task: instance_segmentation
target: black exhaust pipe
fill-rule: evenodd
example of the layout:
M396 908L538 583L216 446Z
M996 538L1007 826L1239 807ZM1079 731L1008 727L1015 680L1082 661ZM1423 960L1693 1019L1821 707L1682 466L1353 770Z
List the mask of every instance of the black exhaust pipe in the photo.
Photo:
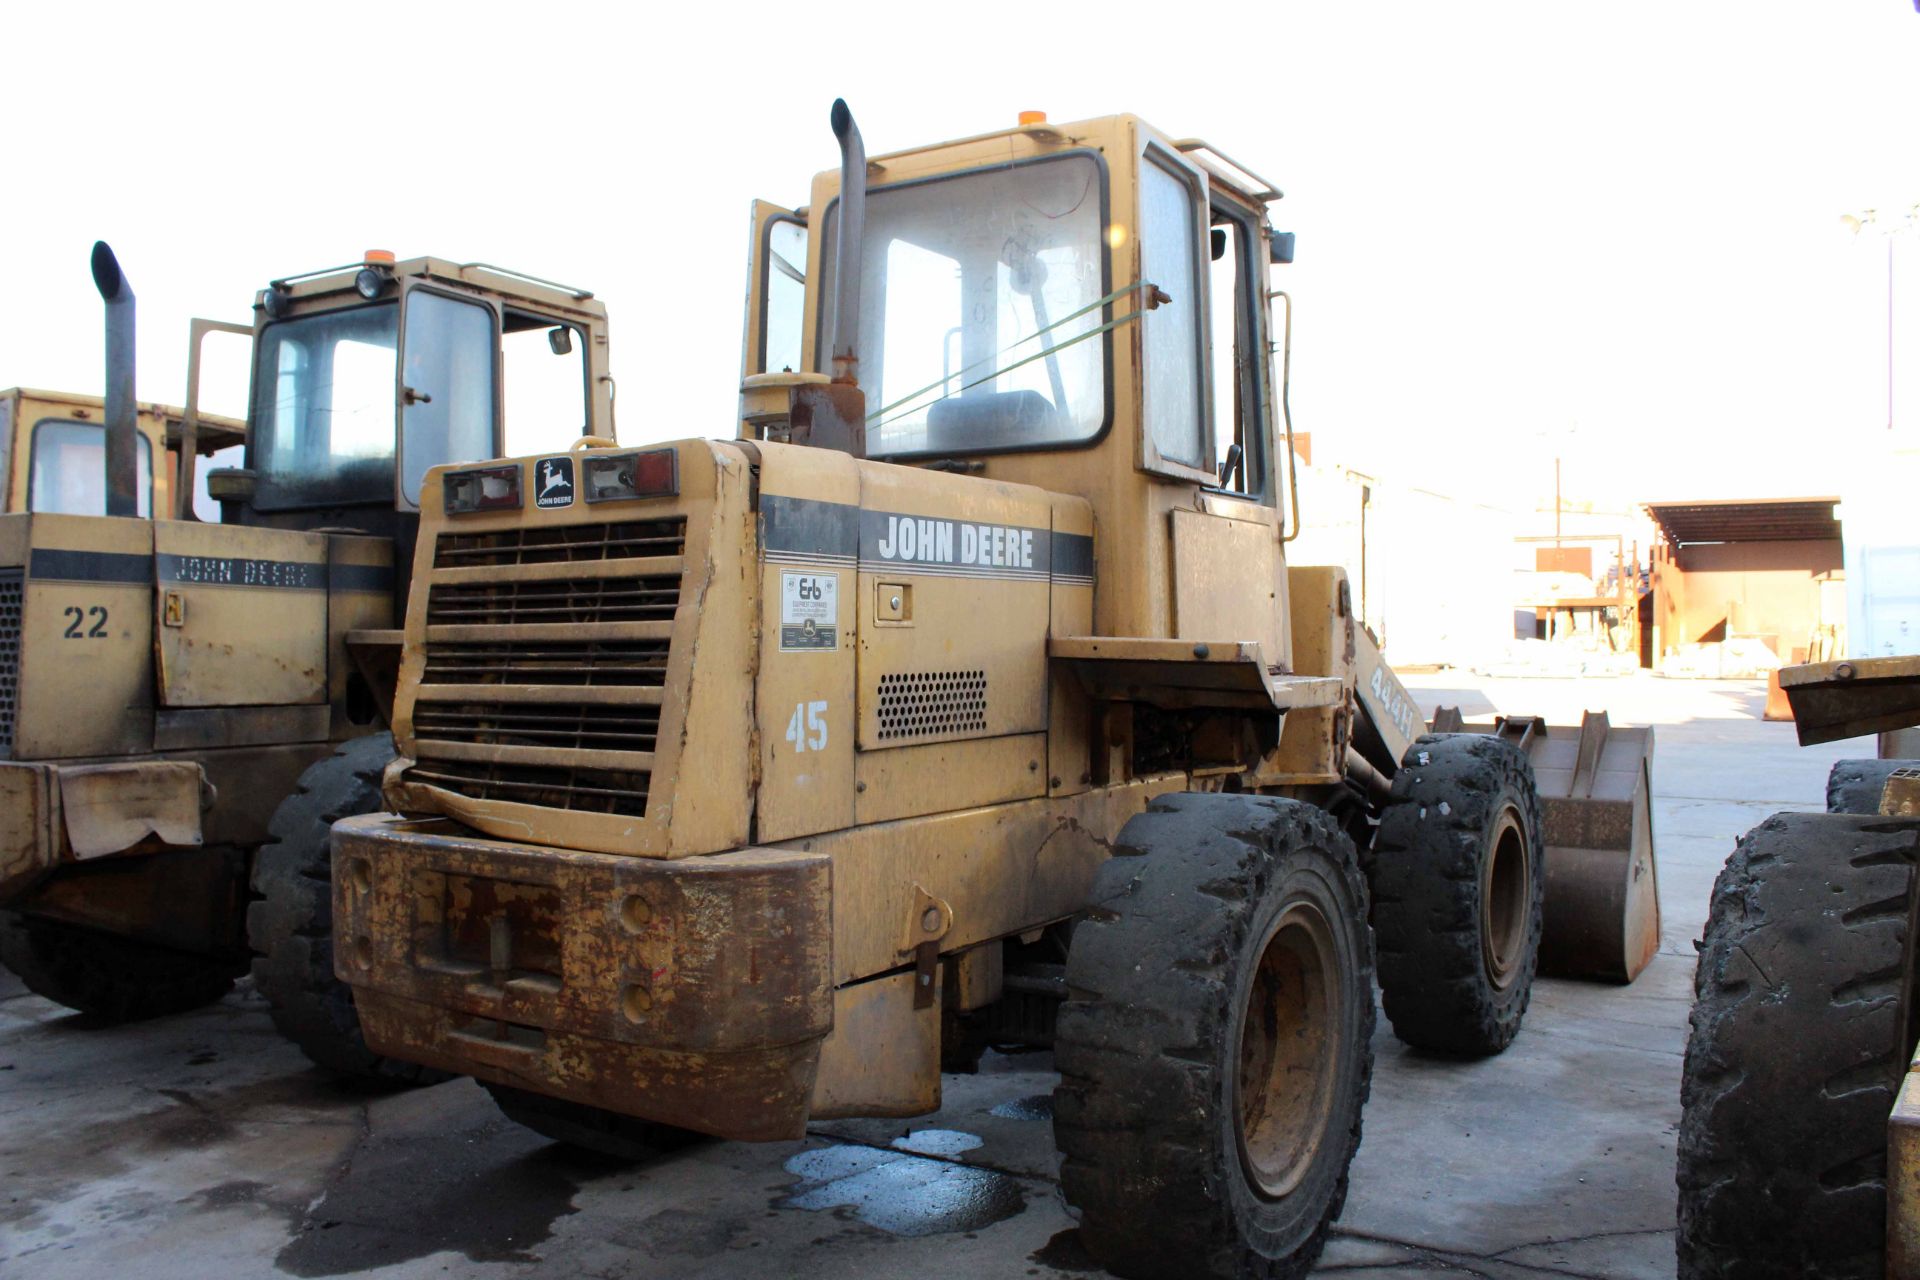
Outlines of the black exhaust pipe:
M137 404L135 397L135 296L110 247L103 241L96 241L91 254L91 268L96 286L105 304L106 387L105 392L106 443L105 456L106 510L107 516L138 517Z
M831 108L830 124L841 148L840 206L836 234L836 288L834 302L831 353L833 382L857 386L862 254L867 176L867 166L862 136L844 99L836 99Z

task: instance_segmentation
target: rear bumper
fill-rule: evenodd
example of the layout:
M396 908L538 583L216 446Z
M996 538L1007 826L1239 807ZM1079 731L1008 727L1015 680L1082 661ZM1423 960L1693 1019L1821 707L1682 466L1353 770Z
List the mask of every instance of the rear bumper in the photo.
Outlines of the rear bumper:
M205 772L198 764L178 761L134 761L87 764L0 763L0 907L19 899L48 872L62 864L121 854L200 846L203 839L201 816L209 790Z
M336 971L352 987L366 1040L377 1052L731 1139L765 1140L803 1135L822 1045L833 1024L829 860L824 855L757 849L673 861L549 849L475 837L450 823L374 815L339 822L333 833Z

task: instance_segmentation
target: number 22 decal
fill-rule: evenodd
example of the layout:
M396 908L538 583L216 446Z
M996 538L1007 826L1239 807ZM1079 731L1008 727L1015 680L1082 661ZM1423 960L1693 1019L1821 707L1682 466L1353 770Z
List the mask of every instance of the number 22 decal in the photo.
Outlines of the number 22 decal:
M817 752L825 749L828 741L828 731L826 717L828 706L827 701L813 701L796 705L785 734L785 740L793 744L796 753Z
M108 612L105 607L96 605L84 608L77 606L66 606L63 612L69 623L63 633L63 638L105 638ZM81 629L90 617L92 621L90 627Z

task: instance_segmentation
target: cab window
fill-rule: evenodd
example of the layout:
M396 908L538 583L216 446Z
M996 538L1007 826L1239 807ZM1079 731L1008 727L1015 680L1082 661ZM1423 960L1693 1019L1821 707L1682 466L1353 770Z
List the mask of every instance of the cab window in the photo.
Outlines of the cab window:
M262 510L333 506L391 500L394 450L394 386L398 304L389 302L366 307L307 315L269 325L261 334L257 356L251 456L258 476L255 503Z
M1209 297L1210 371L1215 419L1215 471L1222 491L1250 496L1267 494L1264 402L1261 393L1264 369L1252 270L1255 261L1249 225L1235 215L1216 208L1210 233L1211 264Z
M515 457L565 450L587 431L590 419L585 330L535 314L507 309L503 323L504 456Z
M1199 192L1189 176L1149 149L1140 166L1140 246L1142 281L1155 285L1171 299L1142 317L1144 413L1148 437L1162 460L1205 468L1205 385L1201 379L1203 320L1200 291L1204 277L1200 267Z
M802 343L808 239L806 225L792 218L773 218L767 225L761 285L763 303L762 332L760 336L759 369L763 372L795 372L802 368Z
M44 419L37 423L33 432L29 508L33 512L99 516L106 514L105 426L62 419ZM153 464L151 441L143 434L137 434L137 514L143 518L151 518Z

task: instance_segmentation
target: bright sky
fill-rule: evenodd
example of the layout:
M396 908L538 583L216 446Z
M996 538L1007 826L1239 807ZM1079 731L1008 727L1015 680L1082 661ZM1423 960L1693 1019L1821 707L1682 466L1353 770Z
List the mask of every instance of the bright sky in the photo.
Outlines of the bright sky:
M0 313L0 382L94 391L101 383L101 310L86 267L93 238L112 243L140 299L140 396L179 401L190 315L245 321L254 291L272 277L350 261L367 247L497 263L591 288L609 303L623 440L733 434L749 201L804 202L811 173L836 164L828 105L845 95L873 153L994 129L1035 107L1059 121L1133 110L1175 136L1201 136L1287 189L1274 222L1299 234L1299 264L1276 274L1296 296L1294 413L1317 450L1381 475L1529 507L1566 456L1569 499L1785 495L1835 489L1846 441L1886 424L1887 241L1845 232L1843 212L1902 214L1920 199L1920 18L1910 0L1585 4L1333 3L1206 7L842 4L827 7L447 4L27 6L9 16L9 77L9 303ZM1920 234L1900 237L1899 297L1920 322ZM1920 409L1920 328L1903 329L1902 420Z

